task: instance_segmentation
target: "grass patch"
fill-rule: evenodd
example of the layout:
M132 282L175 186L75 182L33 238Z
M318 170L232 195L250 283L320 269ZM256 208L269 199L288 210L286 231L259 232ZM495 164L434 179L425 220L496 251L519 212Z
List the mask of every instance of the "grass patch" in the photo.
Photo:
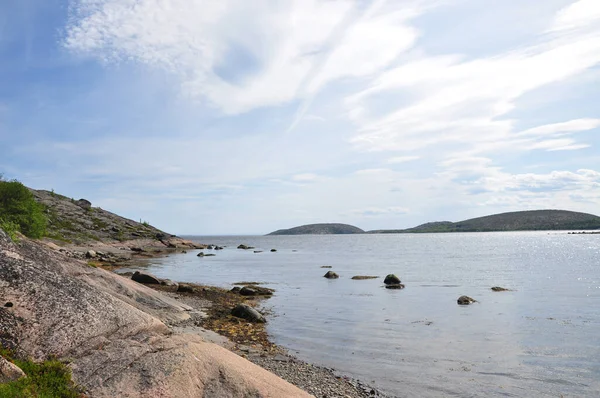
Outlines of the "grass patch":
M27 377L13 382L0 384L0 397L7 398L79 398L84 396L81 390L72 381L70 368L62 362L55 359L51 359L43 362L35 362L30 360L22 361L24 360L13 359L13 353L9 350L0 346L0 354L23 370Z

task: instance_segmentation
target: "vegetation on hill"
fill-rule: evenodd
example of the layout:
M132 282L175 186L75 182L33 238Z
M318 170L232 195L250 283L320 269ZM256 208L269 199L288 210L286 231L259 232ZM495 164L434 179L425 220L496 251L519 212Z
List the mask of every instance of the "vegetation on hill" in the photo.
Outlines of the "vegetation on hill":
M530 211L509 212L471 219L453 223L448 221L427 223L416 227L402 230L390 230L368 231L372 233L426 233L449 232L472 232L546 230L587 230L600 229L600 217L591 214L561 210L536 210Z
M33 195L28 188L18 181L15 180L7 181L0 180L0 228L6 231L14 241L16 237L16 232L20 232L26 236L33 238L40 238L44 236L46 232L47 222L43 206L37 203Z
M335 223L323 223L319 224L312 224L300 226L288 229L281 229L268 234L269 235L295 235L316 234L320 235L327 234L351 234L364 233L363 230L352 225Z

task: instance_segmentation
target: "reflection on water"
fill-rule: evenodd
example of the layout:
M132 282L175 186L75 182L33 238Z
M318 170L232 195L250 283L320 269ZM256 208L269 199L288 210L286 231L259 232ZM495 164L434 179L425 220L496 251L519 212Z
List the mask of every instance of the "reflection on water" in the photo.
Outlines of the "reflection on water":
M531 233L482 233L460 234L226 237L198 237L197 241L228 246L214 257L198 258L195 252L151 260L150 272L175 280L205 283L228 287L236 281L265 281L265 285L277 290L276 295L264 304L274 311L268 327L276 342L287 347L303 359L331 367L376 385L400 397L475 396L595 396L600 387L600 235L569 235L562 233L535 232ZM407 287L402 290L383 289L382 280L387 273L397 273ZM465 293L480 302L469 306L458 306L455 299ZM325 264L341 276L335 280L323 279ZM379 279L358 281L349 279L355 275L380 275ZM235 249L240 242L254 246L263 253ZM516 289L509 292L491 292L492 285Z

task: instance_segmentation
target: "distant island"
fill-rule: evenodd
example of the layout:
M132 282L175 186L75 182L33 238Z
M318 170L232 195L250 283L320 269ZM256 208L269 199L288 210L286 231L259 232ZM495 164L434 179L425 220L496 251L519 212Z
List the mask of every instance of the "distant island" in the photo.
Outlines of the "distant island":
M267 235L292 235L315 234L355 234L366 233L370 234L381 233L435 233L458 232L488 232L511 231L560 230L591 230L600 229L600 217L591 214L562 210L534 210L510 212L475 218L457 222L445 221L429 222L409 229L388 229L365 231L355 226L344 224L311 224L288 229L284 229L273 232Z
M310 234L315 235L338 234L358 234L365 233L365 231L357 227L348 224L332 223L321 223L319 224L314 224L304 225L288 229L281 229L270 233L267 235L306 235Z

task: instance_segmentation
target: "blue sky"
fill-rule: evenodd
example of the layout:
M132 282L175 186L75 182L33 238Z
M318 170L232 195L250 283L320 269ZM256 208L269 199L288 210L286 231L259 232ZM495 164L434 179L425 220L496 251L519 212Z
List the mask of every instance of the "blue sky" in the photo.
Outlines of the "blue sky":
M70 197L89 199L95 205L178 234L254 234L314 222L346 222L366 229L403 228L434 220L458 220L505 211L556 208L600 214L600 2L596 0L404 0L296 0L210 1L200 0L8 0L0 5L0 172L33 188L52 189Z

